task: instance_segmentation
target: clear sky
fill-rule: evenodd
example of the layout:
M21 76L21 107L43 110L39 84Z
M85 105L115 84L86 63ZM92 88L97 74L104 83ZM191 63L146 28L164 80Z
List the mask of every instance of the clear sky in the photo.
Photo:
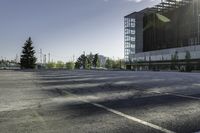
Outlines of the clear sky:
M84 51L88 53L92 52L101 54L109 57L122 58L124 54L123 35L123 16L128 14L156 4L160 2L160 0L0 0L0 57L7 57L7 59L15 59L16 54L20 55L22 47L26 39L30 36L34 42L34 46L38 57L40 47L45 54L51 53L51 57L55 60L69 61L73 56L78 57Z

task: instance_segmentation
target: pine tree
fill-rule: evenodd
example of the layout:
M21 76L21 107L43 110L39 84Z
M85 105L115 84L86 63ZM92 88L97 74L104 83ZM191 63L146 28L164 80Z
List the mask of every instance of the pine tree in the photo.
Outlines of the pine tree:
M87 60L87 56L86 58L85 54L82 54L77 60L75 64L75 68L80 69L81 68L86 69L87 63L88 63Z
M93 61L94 55L91 53L87 56L88 60L88 66L90 70L93 65Z
M100 67L99 57L97 53L96 55L95 53L93 61L93 66L96 67Z
M35 56L35 51L33 46L32 45L33 43L30 36L27 41L25 43L23 47L22 54L20 60L20 64L22 69L34 69L36 65L36 60L37 60Z

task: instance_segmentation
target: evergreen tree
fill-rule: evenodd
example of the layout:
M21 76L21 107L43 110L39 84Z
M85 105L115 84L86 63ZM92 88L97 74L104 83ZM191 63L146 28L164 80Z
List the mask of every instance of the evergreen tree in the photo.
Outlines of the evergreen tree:
M88 61L87 60L87 56L86 58L85 54L82 54L77 60L75 64L75 68L80 69L82 67L84 69L86 69Z
M93 66L96 67L100 67L99 57L97 53L96 55L95 53L93 61Z
M94 57L92 53L91 53L87 56L88 60L88 66L90 70L93 65L93 59Z
M111 59L108 58L106 61L105 66L106 68L111 69L113 65L112 63L113 63Z
M83 69L90 69L91 67L89 61L89 60L86 56L85 65L84 64L85 68Z
M81 63L77 60L75 63L75 67L76 69L80 69L81 65Z
M32 45L33 43L30 36L27 41L25 43L23 47L22 54L20 60L20 64L22 69L34 69L36 65L36 60L37 60L35 56L35 51L33 46Z

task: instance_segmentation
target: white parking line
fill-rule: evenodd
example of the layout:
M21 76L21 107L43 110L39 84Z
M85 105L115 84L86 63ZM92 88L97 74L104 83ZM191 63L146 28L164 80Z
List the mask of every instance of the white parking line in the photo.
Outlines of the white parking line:
M144 125L155 129L165 133L174 133L176 132L172 131L169 130L154 124L144 121L135 117L133 117L124 113L118 111L107 107L103 105L91 102L82 98L77 95L70 93L66 91L63 91L67 94L73 96L79 99L80 101L91 104L97 107L107 110L107 111L120 116L128 119L133 121Z
M195 86L200 86L200 84L192 84Z
M163 93L158 91L153 91L153 93L161 94L170 95L178 97L181 97L191 99L200 100L200 98L199 97L195 97L181 94L177 94L168 92L165 93L164 91Z
M200 100L200 98L196 97L190 96L179 94L167 93L166 94L175 96L180 97L187 98L191 99Z

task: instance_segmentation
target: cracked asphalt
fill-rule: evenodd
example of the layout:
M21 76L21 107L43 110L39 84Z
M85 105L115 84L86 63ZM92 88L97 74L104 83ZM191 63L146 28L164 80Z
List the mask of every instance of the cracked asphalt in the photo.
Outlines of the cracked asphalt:
M60 70L26 71L16 71L2 70L0 73L0 133L160 133L164 132L191 133L200 131L200 73L158 72L144 72L122 71L96 71L78 70L74 71Z

